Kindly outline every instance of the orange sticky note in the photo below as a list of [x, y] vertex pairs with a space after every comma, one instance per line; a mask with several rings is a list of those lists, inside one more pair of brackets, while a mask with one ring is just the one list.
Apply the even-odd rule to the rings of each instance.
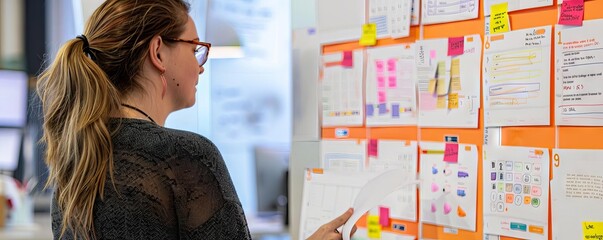
[[495, 4], [491, 5], [490, 18], [490, 34], [509, 32], [510, 28], [510, 24], [508, 14], [508, 2], [503, 2], [505, 3]]

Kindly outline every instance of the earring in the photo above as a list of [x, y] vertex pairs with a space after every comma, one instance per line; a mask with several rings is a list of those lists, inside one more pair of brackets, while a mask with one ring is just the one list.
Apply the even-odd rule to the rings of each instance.
[[166, 80], [163, 73], [161, 73], [160, 77], [161, 77], [163, 88], [162, 87], [162, 92], [161, 96], [163, 100], [164, 97], [166, 92], [167, 86]]

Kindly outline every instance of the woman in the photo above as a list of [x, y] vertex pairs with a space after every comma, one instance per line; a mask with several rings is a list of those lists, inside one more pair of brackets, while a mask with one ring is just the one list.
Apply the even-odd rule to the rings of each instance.
[[[42, 100], [44, 116], [44, 141], [47, 145], [46, 162], [49, 167], [49, 184], [55, 187], [52, 209], [52, 228], [55, 239], [251, 239], [242, 208], [225, 165], [217, 148], [207, 139], [196, 134], [162, 127], [170, 113], [194, 105], [198, 75], [203, 73], [210, 45], [199, 41], [194, 22], [188, 15], [189, 6], [181, 0], [107, 0], [95, 11], [88, 22], [84, 34], [67, 42], [60, 50], [51, 66], [39, 77], [38, 92]], [[336, 231], [353, 213], [349, 210], [338, 218], [322, 226], [311, 238], [316, 239], [338, 239], [342, 236]]]

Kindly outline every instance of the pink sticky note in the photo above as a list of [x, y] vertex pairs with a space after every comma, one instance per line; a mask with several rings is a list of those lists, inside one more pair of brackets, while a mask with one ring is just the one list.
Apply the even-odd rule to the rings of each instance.
[[436, 51], [434, 50], [430, 50], [430, 59], [436, 59]]
[[379, 222], [381, 226], [385, 227], [389, 227], [390, 215], [390, 209], [386, 207], [379, 207]]
[[392, 59], [388, 59], [387, 63], [388, 67], [388, 71], [390, 72], [394, 72], [396, 71], [397, 61], [395, 58], [390, 58]]
[[562, 4], [558, 23], [561, 25], [582, 26], [583, 19], [584, 13], [584, 0], [564, 0]]
[[368, 148], [367, 151], [369, 156], [374, 157], [378, 157], [378, 140], [376, 139], [369, 139], [369, 141], [367, 147]]
[[453, 38], [448, 38], [448, 56], [452, 56], [461, 55], [464, 53], [464, 37], [451, 37]]
[[377, 87], [380, 88], [385, 88], [386, 84], [385, 76], [382, 74], [378, 74], [377, 79]]
[[444, 214], [446, 215], [450, 213], [452, 209], [451, 205], [447, 203], [445, 203], [444, 206]]
[[421, 93], [420, 94], [420, 109], [423, 110], [432, 110], [436, 109], [437, 103], [437, 97], [436, 97], [432, 94], [427, 92], [423, 92]]
[[431, 203], [431, 212], [435, 212], [434, 213], [437, 211], [437, 207], [435, 203]]
[[353, 67], [353, 55], [352, 51], [344, 51], [343, 54], [343, 59], [341, 65], [344, 67]]
[[378, 103], [385, 103], [387, 100], [387, 95], [385, 91], [383, 90], [379, 90], [378, 93]]
[[397, 86], [397, 77], [394, 73], [393, 75], [389, 75], [388, 78], [388, 82], [389, 84], [388, 83], [389, 88], [396, 88]]
[[458, 145], [457, 143], [453, 143], [447, 142], [445, 146], [445, 150], [444, 159], [445, 162], [453, 163], [457, 163], [458, 161]]
[[376, 71], [379, 73], [383, 73], [384, 71], [384, 61], [382, 60], [377, 60], [375, 61]]

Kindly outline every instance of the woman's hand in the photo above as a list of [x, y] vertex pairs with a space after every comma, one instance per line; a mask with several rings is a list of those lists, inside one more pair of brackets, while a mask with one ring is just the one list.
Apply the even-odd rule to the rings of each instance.
[[[347, 220], [351, 217], [353, 213], [353, 209], [351, 208], [344, 213], [330, 222], [323, 225], [313, 234], [306, 240], [320, 240], [324, 239], [329, 240], [338, 240], [342, 239], [342, 234], [336, 229], [338, 228], [346, 223]], [[350, 238], [354, 234], [356, 230], [356, 226], [354, 226], [351, 233]]]

